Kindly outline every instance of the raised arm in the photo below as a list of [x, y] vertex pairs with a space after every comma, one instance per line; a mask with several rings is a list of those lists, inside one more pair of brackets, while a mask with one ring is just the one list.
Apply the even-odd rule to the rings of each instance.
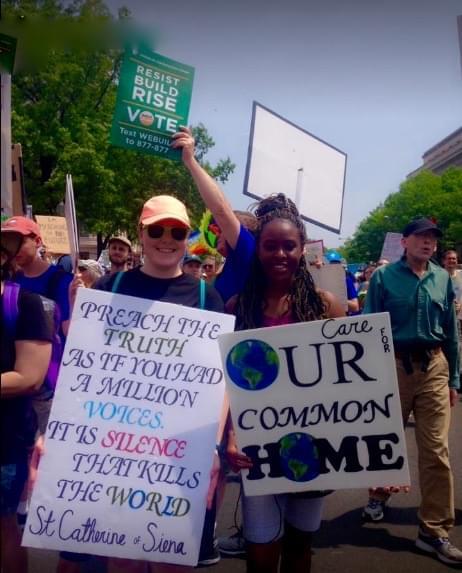
[[182, 159], [184, 164], [189, 171], [207, 208], [210, 210], [226, 241], [233, 250], [236, 248], [240, 230], [240, 223], [225, 195], [217, 183], [203, 168], [196, 159], [194, 155], [194, 149], [195, 143], [190, 129], [186, 127], [181, 127], [179, 132], [172, 136], [173, 141], [172, 148], [182, 148]]

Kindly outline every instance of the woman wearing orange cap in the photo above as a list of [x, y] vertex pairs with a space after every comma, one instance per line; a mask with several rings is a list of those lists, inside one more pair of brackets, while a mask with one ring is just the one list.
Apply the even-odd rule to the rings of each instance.
[[[151, 198], [144, 204], [139, 221], [139, 237], [144, 253], [144, 265], [131, 270], [104, 276], [95, 284], [94, 288], [142, 298], [172, 303], [223, 313], [223, 302], [217, 291], [206, 283], [202, 304], [200, 280], [182, 272], [182, 264], [186, 251], [188, 235], [191, 229], [190, 221], [185, 205], [173, 196], [160, 195]], [[109, 558], [108, 573], [144, 573], [149, 566], [153, 573], [184, 573], [193, 569], [185, 566], [156, 563], [149, 563], [123, 559]], [[210, 516], [206, 517], [205, 530], [211, 525], [211, 530], [203, 534], [203, 539], [213, 539], [214, 512], [210, 510]], [[78, 274], [71, 287], [71, 299], [75, 296], [76, 288], [84, 285]], [[61, 568], [60, 572], [70, 573], [79, 569]], [[212, 505], [213, 493], [208, 501]]]

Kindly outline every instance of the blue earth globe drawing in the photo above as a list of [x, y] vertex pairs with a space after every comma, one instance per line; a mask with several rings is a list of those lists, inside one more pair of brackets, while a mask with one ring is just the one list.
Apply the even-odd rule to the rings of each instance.
[[238, 343], [229, 351], [226, 361], [226, 366], [228, 374], [232, 381], [238, 386], [243, 389], [252, 391], [261, 390], [271, 385], [277, 377], [279, 369], [279, 359], [275, 350], [265, 342], [258, 340], [249, 339]]
[[284, 474], [289, 480], [297, 482], [304, 482], [311, 481], [319, 475], [319, 461], [318, 452], [313, 437], [308, 434], [302, 433], [292, 433], [282, 437], [279, 441], [280, 449], [279, 451], [281, 467]]

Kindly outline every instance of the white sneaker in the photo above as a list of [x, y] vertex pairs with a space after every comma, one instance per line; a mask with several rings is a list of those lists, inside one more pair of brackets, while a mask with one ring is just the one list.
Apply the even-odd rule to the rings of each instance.
[[246, 551], [246, 545], [245, 540], [240, 529], [236, 533], [231, 536], [227, 537], [223, 537], [218, 539], [218, 548], [220, 552], [225, 555], [235, 556], [240, 555], [245, 555]]
[[437, 558], [444, 563], [457, 566], [462, 567], [462, 552], [458, 548], [451, 544], [447, 537], [433, 537], [424, 533], [420, 529], [418, 535], [415, 545], [418, 548], [428, 553], [436, 554]]
[[370, 497], [367, 504], [364, 508], [362, 514], [362, 519], [369, 521], [378, 522], [384, 520], [384, 514], [386, 503], [385, 501], [378, 500]]

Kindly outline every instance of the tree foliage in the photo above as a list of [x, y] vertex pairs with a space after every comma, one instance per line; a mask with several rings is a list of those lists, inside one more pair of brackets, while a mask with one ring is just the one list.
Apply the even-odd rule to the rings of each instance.
[[[77, 0], [65, 8], [54, 0], [5, 0], [4, 13], [19, 22], [17, 28], [19, 36], [27, 24], [47, 22], [52, 37], [56, 29], [64, 29], [64, 35], [75, 35], [74, 44], [51, 42], [47, 49], [41, 49], [42, 58], [13, 76], [12, 101], [12, 122], [13, 142], [22, 143], [26, 192], [35, 213], [54, 214], [64, 195], [66, 173], [72, 173], [78, 221], [87, 231], [108, 236], [118, 230], [124, 230], [133, 236], [136, 232], [136, 218], [145, 200], [154, 194], [167, 193], [175, 195], [186, 203], [194, 221], [198, 221], [204, 208], [190, 175], [182, 164], [133, 151], [112, 147], [109, 143], [109, 135], [115, 104], [118, 77], [122, 55], [122, 46], [96, 42], [100, 25], [107, 31], [129, 17], [127, 9], [119, 12], [118, 19], [114, 19], [102, 0]], [[214, 142], [202, 123], [193, 129], [197, 142], [197, 157], [212, 176], [225, 183], [235, 166], [228, 157], [213, 166], [204, 159]], [[92, 41], [86, 42], [80, 33], [93, 29]], [[46, 43], [46, 33], [41, 40]]]
[[402, 183], [398, 192], [392, 194], [360, 223], [352, 238], [347, 240], [341, 250], [348, 261], [355, 262], [375, 261], [379, 258], [386, 232], [400, 232], [409, 221], [418, 216], [434, 217], [444, 234], [443, 238], [440, 242], [440, 249], [453, 248], [462, 242], [462, 169], [454, 167], [447, 170], [441, 175], [437, 175], [429, 171], [422, 171], [412, 178]]

